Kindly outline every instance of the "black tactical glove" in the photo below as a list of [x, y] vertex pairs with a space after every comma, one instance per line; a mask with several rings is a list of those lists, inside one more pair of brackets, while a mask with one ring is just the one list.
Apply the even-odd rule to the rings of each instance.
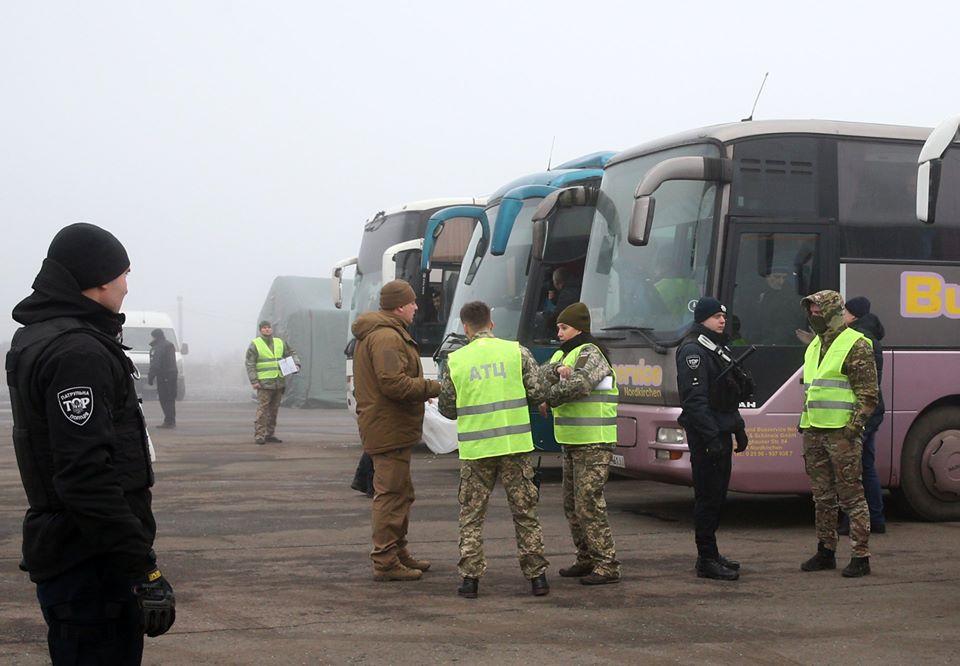
[[742, 452], [746, 450], [748, 446], [748, 437], [744, 428], [734, 433], [735, 438], [736, 442], [735, 452]]
[[175, 596], [172, 588], [158, 568], [145, 575], [144, 579], [134, 584], [133, 590], [141, 610], [143, 630], [148, 637], [157, 637], [167, 632], [174, 624], [176, 615], [175, 610]]

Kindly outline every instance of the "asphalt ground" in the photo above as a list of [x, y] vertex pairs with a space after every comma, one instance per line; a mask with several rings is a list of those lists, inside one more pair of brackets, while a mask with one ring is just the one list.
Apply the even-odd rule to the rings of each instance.
[[[533, 598], [518, 568], [511, 520], [502, 490], [495, 490], [485, 529], [488, 570], [476, 601], [456, 597], [458, 459], [417, 449], [412, 463], [416, 494], [409, 537], [414, 554], [434, 563], [421, 582], [376, 584], [371, 580], [369, 500], [348, 488], [359, 452], [357, 428], [346, 411], [281, 409], [278, 432], [285, 443], [257, 447], [251, 439], [255, 405], [187, 402], [178, 405], [178, 429], [151, 431], [158, 450], [154, 506], [159, 525], [156, 547], [161, 566], [177, 591], [177, 625], [163, 637], [147, 640], [144, 664], [491, 664], [734, 663], [738, 664], [943, 663], [960, 660], [960, 524], [926, 524], [892, 514], [888, 533], [871, 539], [873, 575], [862, 579], [843, 579], [838, 572], [801, 573], [798, 566], [816, 547], [810, 498], [731, 494], [719, 538], [724, 553], [743, 562], [741, 581], [728, 583], [698, 579], [693, 573], [692, 491], [687, 488], [615, 478], [607, 485], [608, 508], [624, 573], [621, 584], [588, 588], [555, 573], [572, 562], [572, 546], [562, 510], [558, 459], [547, 459], [540, 505], [552, 586], [549, 597]], [[9, 407], [0, 415], [0, 512], [0, 663], [47, 663], [44, 626], [28, 576], [18, 570], [23, 496], [10, 439]], [[157, 403], [146, 404], [149, 421], [160, 421]], [[850, 554], [845, 541], [838, 552], [843, 566]]]

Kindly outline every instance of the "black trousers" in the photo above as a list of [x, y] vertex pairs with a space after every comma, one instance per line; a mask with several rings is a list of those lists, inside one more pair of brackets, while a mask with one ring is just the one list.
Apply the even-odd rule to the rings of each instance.
[[719, 555], [715, 534], [719, 526], [723, 507], [726, 498], [732, 467], [732, 434], [725, 434], [721, 436], [724, 442], [723, 451], [718, 454], [707, 454], [704, 448], [705, 442], [697, 438], [695, 434], [688, 432], [694, 494], [694, 514], [695, 540], [699, 557], [706, 559], [716, 559]]
[[48, 627], [48, 648], [53, 665], [137, 665], [141, 663], [144, 641], [141, 613], [129, 580], [117, 574], [97, 558], [85, 562], [51, 579], [37, 584], [37, 594], [43, 615]]
[[357, 480], [368, 489], [373, 489], [374, 468], [374, 464], [372, 459], [365, 451], [359, 460], [355, 474], [355, 479]]
[[156, 378], [157, 384], [158, 397], [164, 416], [164, 424], [175, 424], [176, 420], [177, 375], [170, 377], [166, 377], [160, 376]]

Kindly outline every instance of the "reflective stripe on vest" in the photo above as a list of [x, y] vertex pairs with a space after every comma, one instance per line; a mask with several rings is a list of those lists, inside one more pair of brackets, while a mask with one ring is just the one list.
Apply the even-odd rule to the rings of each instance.
[[273, 337], [273, 350], [268, 347], [262, 337], [259, 336], [252, 341], [258, 352], [258, 357], [256, 367], [258, 380], [266, 380], [279, 378], [281, 374], [279, 367], [279, 360], [283, 358], [284, 350], [284, 342], [279, 338]]
[[517, 342], [484, 337], [473, 340], [466, 346], [450, 354], [448, 358], [450, 377], [456, 389], [458, 442], [460, 459], [470, 460], [532, 451], [533, 447], [528, 406], [522, 373], [522, 356]]
[[[613, 443], [617, 441], [616, 417], [619, 392], [615, 372], [613, 378], [613, 388], [609, 390], [594, 390], [588, 395], [582, 398], [553, 408], [554, 416], [554, 432], [556, 441], [561, 444], [570, 445], [601, 443]], [[551, 358], [551, 363], [560, 362], [574, 368], [580, 353], [587, 345], [580, 345], [565, 356], [560, 349]]]
[[800, 428], [812, 427], [833, 429], [845, 427], [849, 422], [857, 403], [856, 397], [847, 378], [842, 369], [844, 361], [857, 340], [864, 339], [872, 346], [872, 342], [862, 334], [848, 327], [835, 339], [820, 362], [821, 339], [818, 335], [808, 346], [806, 351], [803, 372], [804, 403], [800, 421]]

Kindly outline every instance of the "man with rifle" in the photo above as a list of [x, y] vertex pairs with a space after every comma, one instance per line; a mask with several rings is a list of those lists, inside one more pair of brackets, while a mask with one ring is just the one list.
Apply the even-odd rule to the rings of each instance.
[[719, 554], [715, 536], [730, 480], [734, 437], [737, 453], [745, 450], [748, 442], [739, 408], [740, 402], [753, 394], [753, 383], [748, 373], [734, 360], [724, 332], [727, 316], [726, 307], [713, 297], [703, 297], [697, 301], [694, 313], [694, 323], [680, 345], [677, 355], [677, 379], [682, 408], [679, 424], [685, 429], [690, 455], [695, 498], [694, 507], [695, 540], [698, 552], [696, 567], [698, 577], [732, 581], [738, 579], [740, 564]]

